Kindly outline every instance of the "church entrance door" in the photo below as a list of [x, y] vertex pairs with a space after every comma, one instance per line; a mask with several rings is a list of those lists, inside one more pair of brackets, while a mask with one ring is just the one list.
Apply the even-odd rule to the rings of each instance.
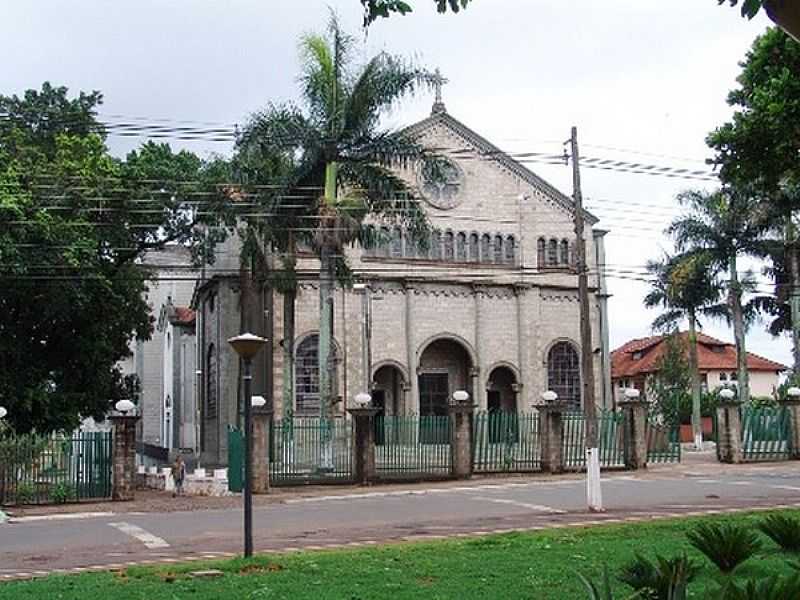
[[449, 394], [449, 378], [447, 373], [424, 373], [419, 375], [420, 405], [420, 427], [419, 438], [421, 443], [428, 444], [440, 444], [447, 443], [446, 434], [446, 429], [437, 426], [438, 419], [432, 419], [432, 417], [447, 417], [447, 410]]

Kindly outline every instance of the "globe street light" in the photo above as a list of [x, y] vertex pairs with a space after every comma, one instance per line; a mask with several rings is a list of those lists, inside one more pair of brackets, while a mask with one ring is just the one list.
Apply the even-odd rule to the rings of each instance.
[[456, 390], [452, 395], [453, 401], [460, 404], [465, 403], [469, 400], [469, 393], [464, 390]]
[[[800, 398], [800, 387], [794, 386], [787, 388], [787, 394], [792, 400], [796, 400]], [[0, 409], [1, 411], [1, 406]]]
[[735, 392], [731, 389], [726, 387], [726, 388], [721, 389], [719, 392], [720, 397], [724, 400], [728, 401], [732, 400], [735, 396]]
[[0, 406], [0, 419], [2, 419], [6, 417], [8, 413], [7, 412], [6, 408], [2, 406]]
[[244, 494], [244, 554], [245, 558], [252, 556], [253, 551], [252, 528], [252, 399], [251, 385], [252, 381], [251, 367], [252, 359], [267, 342], [267, 340], [251, 333], [244, 333], [229, 339], [228, 342], [244, 363], [244, 391], [245, 399], [244, 403], [245, 429], [245, 470], [243, 496]]
[[370, 403], [372, 399], [370, 393], [362, 392], [355, 395], [353, 399], [356, 404], [359, 408], [366, 408]]
[[134, 403], [130, 400], [126, 399], [122, 399], [115, 404], [115, 407], [117, 411], [123, 414], [126, 414], [131, 411], [135, 409]]
[[627, 388], [624, 392], [626, 399], [630, 401], [636, 401], [640, 396], [640, 390], [633, 388]]
[[547, 403], [552, 403], [558, 400], [558, 394], [551, 390], [547, 390], [541, 394], [541, 398]]
[[252, 396], [251, 405], [254, 408], [263, 408], [266, 404], [266, 397], [259, 395], [255, 395], [257, 396]]

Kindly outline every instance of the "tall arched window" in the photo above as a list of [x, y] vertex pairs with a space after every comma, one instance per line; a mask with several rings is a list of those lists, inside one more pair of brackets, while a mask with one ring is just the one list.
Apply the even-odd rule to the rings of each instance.
[[504, 251], [504, 260], [506, 264], [514, 265], [515, 261], [515, 239], [513, 235], [508, 235], [505, 240]]
[[456, 260], [459, 262], [467, 262], [467, 237], [465, 232], [459, 232], [456, 236]]
[[403, 254], [403, 240], [402, 231], [400, 227], [395, 227], [392, 229], [391, 240], [391, 258], [402, 258]]
[[570, 262], [569, 257], [569, 243], [567, 239], [562, 239], [560, 243], [560, 264], [565, 265], [569, 265]]
[[472, 232], [469, 237], [469, 254], [468, 258], [470, 262], [478, 262], [480, 257], [479, 242], [479, 234]]
[[492, 262], [496, 264], [503, 264], [503, 257], [504, 253], [503, 248], [503, 236], [498, 234], [494, 236], [493, 241], [493, 245], [492, 249], [493, 253]]
[[571, 343], [563, 341], [553, 345], [548, 354], [547, 362], [548, 382], [548, 389], [557, 393], [559, 401], [564, 402], [575, 408], [580, 408], [581, 402], [581, 389], [579, 360], [577, 352]]
[[390, 248], [391, 232], [388, 226], [384, 226], [380, 228], [377, 250], [377, 255], [383, 257], [388, 257], [390, 254]]
[[537, 241], [537, 265], [540, 269], [546, 265], [546, 243], [545, 238], [541, 237]]
[[452, 262], [454, 259], [454, 236], [453, 232], [448, 230], [444, 235], [443, 252], [445, 261]]
[[207, 419], [212, 419], [217, 417], [218, 407], [217, 369], [216, 358], [216, 353], [214, 344], [210, 344], [207, 351], [205, 368], [206, 378], [206, 406], [205, 415]]
[[442, 236], [441, 232], [437, 230], [431, 234], [431, 241], [429, 253], [430, 259], [436, 261], [440, 261], [442, 258]]
[[[315, 416], [320, 414], [319, 366], [319, 356], [318, 352], [319, 340], [318, 334], [312, 334], [305, 337], [297, 347], [295, 355], [295, 373], [294, 377], [295, 401], [295, 415]], [[331, 351], [334, 361], [336, 357], [336, 348], [332, 346]], [[335, 380], [332, 384], [333, 391], [337, 389]]]
[[487, 263], [492, 261], [491, 244], [491, 236], [488, 234], [483, 234], [481, 238], [480, 257], [481, 262], [487, 262]]
[[364, 253], [368, 256], [374, 256], [376, 248], [376, 228], [372, 225], [368, 225], [365, 229], [362, 237], [363, 241], [363, 247]]
[[550, 239], [548, 245], [548, 249], [547, 262], [548, 266], [556, 266], [558, 263], [558, 241], [555, 239]]

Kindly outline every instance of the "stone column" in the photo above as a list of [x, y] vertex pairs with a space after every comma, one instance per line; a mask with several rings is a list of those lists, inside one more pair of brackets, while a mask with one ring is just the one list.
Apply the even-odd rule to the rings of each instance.
[[374, 431], [375, 415], [379, 412], [379, 408], [349, 408], [348, 412], [353, 418], [353, 462], [355, 483], [362, 485], [366, 485], [374, 481], [376, 477], [375, 456], [375, 438]]
[[270, 486], [269, 471], [270, 427], [273, 414], [272, 410], [265, 408], [254, 408], [252, 410], [252, 466], [253, 480], [252, 493], [257, 494], [264, 494], [269, 493]]
[[780, 403], [787, 410], [790, 430], [789, 435], [789, 447], [790, 457], [796, 460], [800, 460], [800, 398], [787, 398]]
[[136, 424], [139, 419], [138, 416], [116, 415], [109, 417], [113, 425], [112, 470], [112, 501], [125, 501], [134, 499], [134, 495], [136, 471]]
[[521, 404], [521, 399], [523, 388], [523, 383], [512, 383], [511, 387], [514, 394], [514, 404], [516, 413], [520, 413], [525, 412], [526, 407]]
[[736, 400], [727, 401], [720, 400], [717, 410], [717, 454], [720, 462], [727, 463], [742, 463], [740, 403]]
[[563, 450], [563, 428], [562, 413], [568, 409], [564, 403], [554, 403], [534, 406], [539, 412], [540, 421], [539, 426], [541, 472], [555, 474], [560, 473], [564, 471]]
[[627, 400], [618, 404], [624, 415], [624, 444], [626, 468], [633, 470], [644, 469], [647, 465], [647, 450], [646, 425], [648, 404], [647, 400]]
[[457, 479], [467, 479], [472, 477], [472, 423], [475, 406], [469, 402], [464, 404], [451, 404], [447, 407], [450, 420], [451, 470], [452, 476]]

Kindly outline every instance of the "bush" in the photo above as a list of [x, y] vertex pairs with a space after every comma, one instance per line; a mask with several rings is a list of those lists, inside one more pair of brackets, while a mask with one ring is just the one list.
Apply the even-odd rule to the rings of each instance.
[[790, 552], [800, 552], [800, 520], [780, 514], [767, 516], [758, 526], [761, 531], [785, 551]]
[[685, 554], [670, 558], [664, 558], [657, 555], [654, 562], [636, 553], [634, 560], [622, 568], [619, 579], [647, 598], [652, 598], [656, 600], [684, 600], [687, 596], [687, 585], [695, 577], [699, 570], [699, 566], [691, 561]]
[[761, 549], [761, 541], [756, 533], [750, 529], [739, 525], [718, 523], [702, 523], [693, 530], [687, 533], [687, 537], [692, 545], [710, 560], [724, 573], [730, 573], [740, 564], [748, 559]]
[[28, 504], [32, 503], [36, 496], [36, 492], [35, 488], [32, 484], [22, 483], [17, 486], [15, 494], [15, 500], [16, 504]]
[[[607, 567], [604, 565], [602, 584], [599, 586], [593, 581], [581, 574], [577, 574], [588, 591], [588, 600], [614, 600], [614, 599]], [[628, 597], [627, 600], [632, 600], [644, 597], [638, 592], [633, 595]], [[683, 600], [676, 597], [674, 600]]]
[[800, 596], [800, 576], [797, 575], [783, 578], [767, 577], [756, 580], [751, 579], [744, 583], [741, 587], [731, 580], [723, 587], [718, 590], [716, 596], [717, 600], [797, 600]]
[[60, 504], [65, 503], [75, 498], [75, 491], [71, 485], [60, 483], [53, 486], [50, 492], [50, 500], [55, 503]]

